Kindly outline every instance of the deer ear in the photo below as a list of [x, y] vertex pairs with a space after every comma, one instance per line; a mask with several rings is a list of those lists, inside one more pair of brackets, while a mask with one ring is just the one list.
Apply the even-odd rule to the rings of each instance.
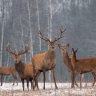
[[47, 43], [45, 44], [50, 45], [50, 41], [49, 40], [45, 42]]
[[21, 54], [20, 56], [19, 54], [19, 58], [20, 58], [25, 54]]
[[69, 43], [68, 42], [67, 47], [69, 47]]
[[78, 47], [75, 51], [75, 54], [78, 50]]
[[58, 45], [59, 49], [61, 46], [59, 43]]
[[74, 51], [74, 49], [72, 48], [73, 53]]
[[58, 41], [54, 41], [56, 42], [53, 44], [57, 45], [58, 43]]

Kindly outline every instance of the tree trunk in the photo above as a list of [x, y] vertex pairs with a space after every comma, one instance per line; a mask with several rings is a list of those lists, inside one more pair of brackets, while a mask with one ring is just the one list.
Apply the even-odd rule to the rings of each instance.
[[[49, 0], [49, 19], [48, 17], [49, 21], [48, 20], [49, 23], [49, 37], [51, 41], [52, 39], [52, 7], [51, 0]], [[49, 71], [49, 81], [51, 81], [51, 71]]]
[[30, 52], [31, 54], [32, 53], [31, 55], [30, 53], [30, 62], [31, 60], [31, 59], [33, 56], [33, 43], [32, 39], [33, 41], [32, 37], [32, 33], [31, 22], [31, 9], [29, 4], [31, 3], [29, 1], [31, 0], [27, 0], [28, 13], [29, 19], [29, 27], [30, 31], [29, 29], [30, 33]]
[[[20, 19], [21, 31], [21, 42], [23, 46], [24, 49], [24, 42], [23, 38], [24, 34], [23, 36], [24, 33], [23, 31], [22, 20], [22, 16], [20, 12]], [[24, 55], [25, 61], [26, 63], [26, 54]]]
[[[38, 4], [38, 0], [36, 0], [37, 8], [37, 18], [38, 22], [37, 20], [38, 24], [38, 30], [40, 30], [40, 26], [39, 13], [39, 9]], [[39, 38], [39, 45], [40, 43], [39, 48], [41, 52], [41, 38]]]
[[4, 33], [5, 20], [5, 14], [4, 10], [5, 6], [4, 7], [4, 2], [3, 0], [3, 5], [2, 18], [2, 32], [1, 39], [1, 43], [0, 56], [0, 66], [2, 66], [2, 57], [3, 49], [3, 45]]

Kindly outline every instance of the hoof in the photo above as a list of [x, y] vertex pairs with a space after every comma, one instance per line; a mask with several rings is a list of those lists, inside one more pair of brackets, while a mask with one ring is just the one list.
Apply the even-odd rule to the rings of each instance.
[[58, 89], [57, 85], [55, 88], [56, 89]]
[[40, 88], [36, 87], [32, 90], [40, 90], [38, 89]]
[[71, 88], [76, 88], [73, 86], [71, 86]]
[[42, 89], [45, 90], [45, 88]]
[[74, 84], [76, 85], [77, 88], [78, 86], [78, 84]]

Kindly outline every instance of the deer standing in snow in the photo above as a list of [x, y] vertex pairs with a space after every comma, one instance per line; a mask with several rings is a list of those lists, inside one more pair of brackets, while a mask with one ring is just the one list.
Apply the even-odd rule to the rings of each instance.
[[63, 38], [62, 34], [66, 29], [65, 27], [65, 30], [61, 31], [63, 30], [60, 30], [61, 32], [60, 36], [56, 39], [55, 37], [55, 40], [51, 41], [47, 38], [45, 37], [43, 37], [42, 32], [43, 31], [39, 31], [38, 33], [40, 37], [40, 38], [44, 40], [48, 46], [48, 51], [44, 53], [35, 55], [34, 57], [33, 55], [32, 61], [33, 67], [34, 65], [35, 75], [36, 73], [35, 78], [35, 83], [36, 81], [35, 86], [38, 88], [36, 89], [40, 89], [38, 87], [38, 77], [42, 71], [43, 73], [43, 78], [44, 84], [43, 89], [45, 89], [45, 81], [46, 77], [45, 76], [45, 72], [51, 70], [52, 75], [54, 80], [55, 87], [57, 90], [58, 86], [57, 88], [54, 72], [55, 74], [54, 69], [56, 65], [56, 45], [58, 44], [58, 40], [62, 38]]
[[74, 81], [74, 77], [75, 71], [71, 63], [71, 60], [68, 55], [67, 48], [69, 47], [69, 43], [65, 46], [61, 46], [59, 43], [58, 45], [61, 50], [62, 54], [62, 58], [64, 63], [66, 66], [68, 70], [71, 74], [71, 83], [72, 81], [71, 88], [75, 87], [74, 86], [74, 82], [76, 86], [78, 86], [75, 79], [75, 83]]
[[[71, 61], [71, 63], [76, 73], [75, 72], [75, 77], [74, 78], [79, 74], [90, 72], [91, 72], [94, 78], [94, 82], [93, 82], [92, 86], [94, 86], [96, 79], [96, 58], [85, 58], [77, 59], [76, 56], [77, 49], [75, 52], [73, 48], [72, 47], [72, 51], [70, 55]], [[81, 81], [80, 83], [80, 89], [81, 87]]]
[[17, 82], [17, 86], [18, 84], [18, 80], [16, 75], [16, 71], [14, 67], [10, 66], [11, 67], [0, 67], [0, 71], [1, 79], [1, 85], [2, 87], [2, 83], [3, 75], [12, 75], [13, 79], [14, 79], [13, 84], [14, 86], [14, 82]]
[[[29, 80], [31, 83], [31, 89], [32, 87], [32, 83], [33, 85], [32, 79], [34, 79], [33, 66], [32, 64], [27, 64], [29, 63], [23, 62], [21, 61], [21, 57], [26, 53], [28, 52], [29, 48], [29, 46], [25, 46], [25, 50], [20, 52], [18, 52], [18, 54], [14, 52], [11, 51], [10, 46], [11, 45], [7, 44], [6, 49], [11, 55], [14, 60], [15, 66], [16, 71], [17, 71], [20, 78], [22, 82], [23, 92], [24, 90], [24, 80], [27, 80], [27, 87], [29, 91]], [[33, 88], [34, 90], [34, 85]]]

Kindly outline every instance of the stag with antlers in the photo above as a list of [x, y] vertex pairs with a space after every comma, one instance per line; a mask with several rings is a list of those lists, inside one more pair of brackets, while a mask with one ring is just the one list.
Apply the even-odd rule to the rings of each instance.
[[[17, 71], [22, 82], [23, 92], [24, 90], [24, 80], [27, 80], [27, 87], [29, 91], [29, 80], [31, 83], [31, 89], [32, 87], [32, 80], [34, 77], [33, 68], [32, 64], [28, 64], [24, 62], [21, 61], [21, 57], [26, 53], [28, 52], [29, 48], [29, 46], [25, 46], [25, 50], [23, 52], [23, 49], [20, 53], [19, 51], [18, 54], [14, 52], [11, 51], [10, 46], [11, 45], [7, 44], [6, 49], [11, 55], [14, 60], [15, 66], [16, 71]], [[34, 86], [33, 87], [34, 89]]]
[[51, 70], [52, 75], [54, 80], [55, 87], [57, 90], [58, 86], [57, 88], [54, 72], [54, 69], [56, 65], [56, 46], [58, 43], [59, 39], [63, 38], [62, 34], [66, 29], [66, 28], [63, 30], [64, 31], [60, 30], [61, 32], [60, 36], [57, 38], [54, 39], [56, 40], [50, 41], [48, 38], [44, 37], [43, 38], [42, 31], [39, 31], [38, 33], [40, 37], [40, 38], [44, 40], [48, 46], [48, 51], [44, 53], [35, 55], [34, 57], [33, 55], [32, 61], [33, 67], [34, 65], [35, 75], [36, 73], [35, 78], [35, 83], [36, 81], [35, 86], [38, 88], [36, 89], [40, 89], [38, 87], [38, 77], [41, 73], [42, 71], [43, 73], [43, 75], [44, 79], [43, 77], [44, 84], [43, 89], [45, 89], [45, 80], [46, 76], [45, 78], [45, 72]]

